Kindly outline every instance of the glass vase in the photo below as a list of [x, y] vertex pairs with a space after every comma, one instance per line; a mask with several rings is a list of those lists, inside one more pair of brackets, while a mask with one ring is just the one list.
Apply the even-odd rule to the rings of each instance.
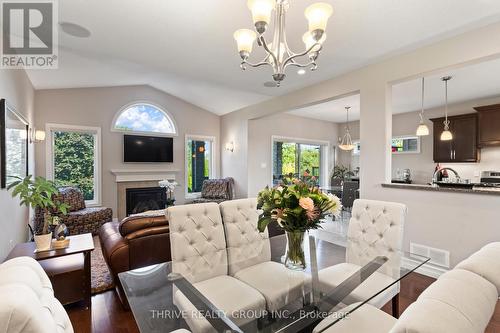
[[287, 231], [286, 234], [287, 240], [287, 244], [284, 263], [286, 267], [292, 270], [304, 270], [306, 267], [304, 248], [304, 238], [305, 232], [300, 231], [292, 232]]

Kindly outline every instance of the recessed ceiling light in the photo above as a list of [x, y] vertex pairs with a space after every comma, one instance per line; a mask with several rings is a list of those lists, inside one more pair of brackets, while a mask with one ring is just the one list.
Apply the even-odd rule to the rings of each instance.
[[306, 70], [304, 69], [299, 69], [297, 72], [297, 74], [302, 75], [306, 74]]
[[71, 36], [81, 38], [87, 38], [91, 36], [91, 32], [89, 30], [82, 26], [74, 23], [68, 22], [60, 22], [59, 25], [62, 31]]

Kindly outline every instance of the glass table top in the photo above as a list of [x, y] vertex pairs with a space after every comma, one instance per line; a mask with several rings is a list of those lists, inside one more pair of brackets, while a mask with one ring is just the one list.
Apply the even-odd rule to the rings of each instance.
[[[239, 314], [241, 320], [235, 320], [235, 315], [227, 313], [212, 303], [207, 294], [196, 289], [197, 283], [191, 283], [189, 278], [173, 272], [173, 263], [169, 262], [120, 273], [119, 278], [136, 321], [141, 333], [160, 332], [169, 332], [181, 328], [189, 329], [186, 323], [187, 316], [203, 316], [210, 324], [215, 332], [296, 332], [315, 326], [332, 311], [341, 309], [351, 302], [354, 297], [362, 305], [372, 300], [380, 294], [394, 286], [402, 279], [428, 261], [428, 258], [393, 249], [389, 249], [382, 244], [374, 244], [361, 249], [357, 249], [355, 254], [343, 247], [318, 238], [313, 230], [306, 235], [304, 245], [306, 267], [304, 271], [287, 270], [287, 279], [294, 280], [300, 279], [301, 285], [299, 296], [297, 296], [297, 288], [286, 290], [288, 283], [284, 281], [283, 286], [288, 294], [281, 308], [272, 312]], [[271, 252], [271, 261], [283, 264], [286, 245], [286, 236], [280, 235], [269, 239]], [[176, 293], [182, 293], [198, 311], [194, 313], [182, 311], [174, 305]], [[361, 296], [355, 291], [377, 277], [382, 277], [377, 284], [370, 283]], [[332, 272], [338, 272], [331, 282]], [[355, 311], [359, 306], [349, 311]]]

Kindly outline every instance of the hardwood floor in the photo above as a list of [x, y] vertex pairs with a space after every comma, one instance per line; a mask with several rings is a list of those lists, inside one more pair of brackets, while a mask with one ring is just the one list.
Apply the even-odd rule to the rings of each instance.
[[[132, 313], [123, 309], [114, 291], [112, 290], [92, 297], [92, 310], [84, 310], [79, 304], [67, 307], [68, 313], [76, 333], [135, 333], [139, 332], [134, 320]], [[413, 273], [406, 278], [401, 282], [400, 303], [400, 312], [402, 313], [434, 280], [434, 279], [415, 273]], [[500, 303], [499, 301], [492, 319], [485, 333], [500, 333]], [[382, 310], [391, 313], [391, 307], [389, 302]]]

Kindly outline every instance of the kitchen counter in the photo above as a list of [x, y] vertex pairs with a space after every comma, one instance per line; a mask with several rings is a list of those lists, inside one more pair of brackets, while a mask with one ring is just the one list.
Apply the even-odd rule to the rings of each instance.
[[485, 195], [496, 195], [500, 196], [500, 188], [482, 187], [475, 187], [471, 189], [466, 188], [450, 187], [441, 187], [429, 185], [421, 184], [404, 184], [384, 183], [381, 187], [388, 188], [402, 189], [415, 190], [427, 191], [442, 192], [465, 193]]

